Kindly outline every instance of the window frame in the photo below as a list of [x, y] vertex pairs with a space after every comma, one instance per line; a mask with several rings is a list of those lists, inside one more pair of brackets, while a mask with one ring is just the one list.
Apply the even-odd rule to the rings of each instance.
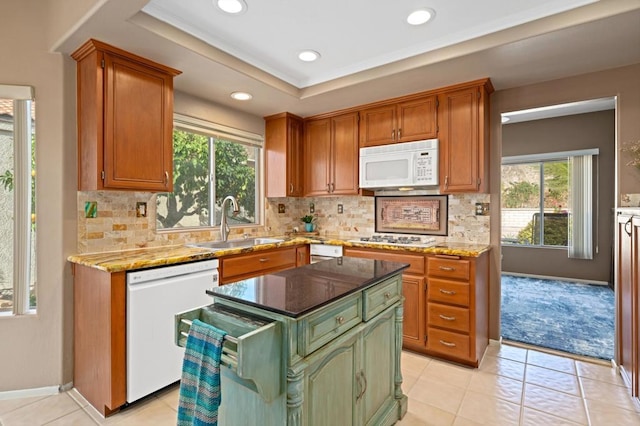
[[[35, 201], [32, 206], [32, 160], [35, 164], [35, 154], [32, 150], [33, 139], [35, 135], [35, 124], [32, 119], [32, 110], [34, 98], [34, 90], [32, 86], [0, 85], [0, 99], [13, 99], [13, 154], [14, 158], [13, 181], [14, 200], [13, 209], [14, 216], [13, 227], [13, 286], [12, 311], [0, 312], [0, 317], [8, 317], [37, 314], [37, 266], [32, 264], [35, 259], [35, 238], [36, 232], [35, 223], [32, 219], [32, 213]], [[34, 283], [34, 307], [31, 306], [30, 290], [32, 279]]]
[[[236, 225], [229, 224], [230, 228], [242, 227], [247, 228], [264, 226], [265, 218], [264, 187], [265, 171], [264, 136], [247, 131], [219, 124], [174, 112], [173, 129], [197, 134], [207, 137], [207, 141], [209, 153], [209, 200], [211, 207], [215, 206], [215, 177], [213, 173], [215, 168], [215, 140], [220, 139], [248, 146], [259, 148], [255, 166], [256, 191], [255, 198], [255, 222], [250, 224]], [[161, 233], [186, 232], [210, 230], [218, 230], [219, 225], [215, 225], [216, 220], [214, 207], [210, 214], [210, 224], [202, 226], [189, 226], [166, 228], [157, 227], [156, 232]]]

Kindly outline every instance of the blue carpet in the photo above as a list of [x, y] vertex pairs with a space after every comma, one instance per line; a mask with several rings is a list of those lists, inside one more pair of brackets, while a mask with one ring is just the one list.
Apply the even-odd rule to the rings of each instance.
[[614, 338], [614, 292], [606, 286], [506, 275], [502, 275], [501, 330], [504, 339], [531, 344], [537, 346], [558, 350], [574, 354], [609, 360], [613, 358]]

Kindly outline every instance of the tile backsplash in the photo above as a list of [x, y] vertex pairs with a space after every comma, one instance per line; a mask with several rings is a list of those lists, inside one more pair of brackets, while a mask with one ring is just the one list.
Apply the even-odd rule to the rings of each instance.
[[[78, 253], [111, 251], [179, 244], [220, 239], [219, 229], [164, 231], [156, 232], [156, 194], [141, 192], [106, 191], [77, 192], [78, 220]], [[232, 227], [229, 239], [240, 238], [245, 234], [252, 236], [283, 235], [297, 227], [301, 232], [305, 229], [299, 217], [309, 214], [316, 215], [316, 228], [322, 236], [336, 236], [347, 239], [374, 234], [374, 197], [342, 196], [340, 197], [288, 198], [265, 199], [265, 223], [260, 226]], [[490, 194], [460, 194], [449, 196], [448, 237], [435, 237], [440, 242], [488, 244], [490, 240], [489, 215], [476, 216], [476, 203], [489, 203]], [[97, 202], [96, 218], [86, 217], [85, 206], [87, 202]], [[138, 217], [136, 210], [137, 203], [147, 203], [147, 217]], [[279, 213], [278, 204], [284, 205], [284, 213]], [[310, 204], [314, 205], [314, 213], [310, 213]], [[342, 205], [342, 213], [338, 213], [338, 205]]]

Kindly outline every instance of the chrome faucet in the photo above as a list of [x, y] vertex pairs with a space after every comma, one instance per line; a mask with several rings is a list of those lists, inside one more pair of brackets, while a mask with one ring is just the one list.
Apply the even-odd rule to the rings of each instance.
[[229, 227], [227, 223], [227, 216], [226, 211], [227, 201], [230, 201], [232, 205], [234, 215], [239, 212], [239, 207], [237, 201], [234, 196], [228, 195], [223, 201], [221, 207], [221, 222], [220, 229], [221, 237], [222, 241], [227, 241], [228, 236], [230, 231]]

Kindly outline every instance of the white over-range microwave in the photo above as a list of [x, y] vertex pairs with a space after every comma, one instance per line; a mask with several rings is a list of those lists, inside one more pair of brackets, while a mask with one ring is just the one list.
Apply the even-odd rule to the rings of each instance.
[[417, 188], [438, 185], [438, 138], [420, 141], [361, 148], [359, 160], [359, 187], [367, 189], [392, 188]]

